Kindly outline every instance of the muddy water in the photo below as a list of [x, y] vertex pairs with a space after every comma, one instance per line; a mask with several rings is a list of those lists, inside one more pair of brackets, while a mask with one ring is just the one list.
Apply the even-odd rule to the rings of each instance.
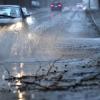
[[95, 88], [97, 87], [89, 89], [88, 88], [86, 89], [82, 89], [71, 91], [56, 91], [42, 92], [38, 92], [34, 91], [19, 93], [20, 94], [15, 94], [10, 92], [8, 93], [9, 92], [3, 93], [5, 92], [0, 93], [0, 100], [100, 100], [100, 88]]
[[[11, 87], [9, 91], [5, 90], [8, 88], [4, 89], [2, 87], [2, 91], [0, 93], [0, 100], [100, 100], [100, 86], [99, 82], [100, 78], [99, 70], [100, 70], [99, 66], [95, 66], [94, 67], [93, 62], [89, 62], [86, 58], [85, 60], [80, 59], [82, 60], [73, 59], [75, 60], [63, 61], [62, 62], [60, 61], [56, 62], [55, 65], [57, 68], [56, 72], [57, 71], [62, 71], [67, 70], [67, 72], [63, 75], [63, 79], [60, 80], [58, 85], [64, 87], [65, 87], [65, 92], [64, 90], [60, 90], [56, 89], [56, 90], [41, 91], [37, 89], [37, 90], [34, 88], [38, 86], [36, 86], [33, 88], [30, 84], [30, 88], [28, 91], [27, 89], [22, 91], [11, 91]], [[11, 74], [19, 77], [19, 73], [20, 75], [23, 74], [23, 75], [30, 74], [36, 74], [36, 72], [38, 72], [37, 75], [45, 73], [47, 73], [47, 72], [49, 68], [49, 64], [46, 62], [44, 63], [38, 62], [38, 66], [37, 63], [7, 63], [3, 65], [1, 65], [1, 69], [3, 69], [0, 71], [1, 75], [0, 76], [4, 75], [6, 73], [3, 73], [3, 72], [5, 68], [9, 70]], [[52, 73], [55, 69], [54, 66], [51, 70]], [[27, 85], [23, 88], [27, 88], [29, 86]], [[38, 70], [40, 67], [41, 65], [41, 70], [40, 71]], [[53, 79], [51, 77], [51, 76], [46, 77], [49, 78]], [[45, 81], [44, 80], [43, 85], [45, 84]], [[56, 75], [54, 73], [55, 77], [56, 79]], [[42, 69], [44, 69], [44, 72], [41, 71], [43, 71]]]

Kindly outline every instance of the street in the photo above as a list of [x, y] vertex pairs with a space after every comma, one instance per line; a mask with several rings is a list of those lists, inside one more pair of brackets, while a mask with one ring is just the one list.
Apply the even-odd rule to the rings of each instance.
[[[16, 76], [21, 70], [24, 75], [36, 74], [37, 71], [40, 65], [41, 66], [46, 70], [42, 71], [41, 71], [37, 74], [45, 73], [48, 69], [49, 63], [51, 64], [55, 61], [56, 61], [54, 65], [58, 67], [58, 71], [62, 71], [66, 69], [67, 71], [68, 72], [63, 75], [63, 78], [59, 84], [59, 86], [67, 87], [67, 86], [71, 87], [67, 92], [67, 94], [66, 91], [61, 92], [56, 90], [56, 91], [41, 92], [38, 95], [38, 92], [34, 92], [34, 93], [31, 91], [27, 93], [27, 91], [23, 93], [24, 97], [24, 99], [22, 96], [18, 98], [14, 94], [10, 93], [7, 94], [8, 96], [4, 98], [4, 94], [0, 93], [0, 100], [40, 100], [39, 96], [40, 98], [41, 96], [41, 100], [52, 100], [50, 99], [59, 100], [99, 100], [100, 98], [99, 94], [98, 93], [100, 92], [99, 87], [100, 89], [99, 81], [100, 77], [99, 68], [96, 64], [96, 60], [100, 57], [98, 57], [100, 54], [100, 34], [96, 29], [93, 24], [90, 20], [85, 11], [74, 10], [62, 11], [63, 12], [52, 11], [48, 8], [44, 8], [34, 12], [34, 10], [32, 16], [34, 20], [34, 25], [30, 27], [30, 32], [19, 31], [5, 32], [5, 28], [1, 30], [0, 35], [0, 62], [1, 66], [0, 75], [1, 80], [8, 74], [6, 73], [5, 75], [5, 68], [9, 71], [11, 75], [15, 75]], [[72, 86], [74, 85], [75, 90], [73, 90], [71, 86]], [[91, 77], [93, 77], [96, 76], [96, 79], [92, 79]], [[50, 70], [54, 71], [56, 69], [54, 68]], [[0, 84], [2, 85], [6, 84], [5, 82]], [[67, 65], [67, 68], [65, 68], [65, 65]], [[88, 93], [92, 93], [91, 95]], [[67, 80], [69, 81], [64, 81]], [[43, 85], [45, 84], [44, 82]]]
[[[3, 61], [11, 59], [13, 60], [16, 59], [16, 60], [22, 58], [33, 58], [37, 60], [42, 61], [48, 58], [48, 60], [53, 60], [53, 58], [56, 59], [60, 57], [64, 54], [66, 54], [72, 51], [74, 55], [74, 53], [76, 50], [76, 53], [78, 48], [78, 54], [80, 51], [80, 55], [81, 57], [81, 53], [86, 53], [91, 56], [91, 53], [98, 52], [99, 52], [99, 47], [96, 51], [95, 48], [93, 51], [91, 48], [90, 52], [88, 51], [85, 52], [85, 46], [89, 49], [92, 45], [94, 48], [99, 45], [99, 38], [100, 34], [97, 32], [95, 28], [89, 20], [84, 11], [75, 11], [57, 12], [51, 12], [50, 9], [46, 9], [46, 10], [40, 12], [36, 14], [33, 13], [34, 21], [34, 26], [31, 26], [30, 31], [29, 33], [22, 32], [18, 31], [10, 32], [2, 32], [1, 30], [0, 39], [0, 50], [1, 48], [0, 57], [1, 61]], [[74, 58], [76, 57], [72, 55], [73, 59]], [[82, 47], [83, 49], [84, 47], [84, 52], [83, 51]], [[75, 50], [74, 49], [75, 46]]]

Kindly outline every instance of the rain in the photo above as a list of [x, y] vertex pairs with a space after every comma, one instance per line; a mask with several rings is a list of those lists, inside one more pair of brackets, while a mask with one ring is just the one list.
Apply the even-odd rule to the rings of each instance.
[[[100, 88], [99, 90], [100, 84], [100, 68], [99, 70], [100, 62], [100, 27], [99, 20], [100, 14], [98, 13], [99, 9], [99, 2], [93, 2], [93, 0], [87, 0], [88, 2], [83, 1], [85, 0], [72, 0], [68, 2], [64, 0], [60, 1], [60, 7], [63, 5], [62, 9], [58, 8], [51, 8], [58, 6], [52, 1], [45, 2], [40, 2], [40, 0], [33, 0], [32, 6], [35, 2], [39, 2], [32, 8], [30, 8], [28, 14], [26, 8], [22, 9], [24, 15], [23, 19], [17, 18], [17, 16], [5, 15], [1, 9], [0, 14], [0, 24], [1, 22], [0, 31], [0, 89], [0, 100], [52, 100], [50, 99], [59, 100], [100, 100], [100, 94], [99, 96]], [[7, 13], [9, 11], [3, 10]], [[18, 8], [20, 6], [14, 6]], [[12, 23], [14, 19], [14, 24]], [[58, 0], [55, 2], [59, 2]], [[10, 23], [11, 25], [7, 24]]]

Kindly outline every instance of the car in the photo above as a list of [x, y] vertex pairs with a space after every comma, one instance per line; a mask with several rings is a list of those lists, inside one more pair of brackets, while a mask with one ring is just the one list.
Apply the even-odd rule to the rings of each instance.
[[35, 8], [40, 8], [40, 2], [36, 0], [32, 0], [31, 4], [32, 2], [32, 7]]
[[55, 10], [58, 11], [56, 10], [61, 11], [62, 9], [62, 3], [60, 2], [52, 2], [50, 5], [50, 7], [53, 12]]
[[28, 27], [32, 22], [31, 23], [32, 20], [30, 18], [31, 15], [30, 14], [26, 8], [24, 6], [24, 8], [18, 5], [0, 5], [0, 27], [1, 27], [7, 26], [7, 29], [12, 30], [19, 30], [26, 29], [26, 27]]
[[81, 3], [77, 3], [76, 6], [77, 9], [80, 10], [86, 10], [87, 9], [85, 5], [86, 4]]

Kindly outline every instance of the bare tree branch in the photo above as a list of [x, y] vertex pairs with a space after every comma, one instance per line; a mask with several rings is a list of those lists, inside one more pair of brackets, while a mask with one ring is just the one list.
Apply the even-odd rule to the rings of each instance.
[[63, 56], [59, 58], [52, 62], [52, 66], [51, 64], [48, 70], [47, 75], [48, 75], [50, 71], [51, 71], [54, 66], [55, 68], [55, 64], [58, 60], [59, 62], [63, 57]]

